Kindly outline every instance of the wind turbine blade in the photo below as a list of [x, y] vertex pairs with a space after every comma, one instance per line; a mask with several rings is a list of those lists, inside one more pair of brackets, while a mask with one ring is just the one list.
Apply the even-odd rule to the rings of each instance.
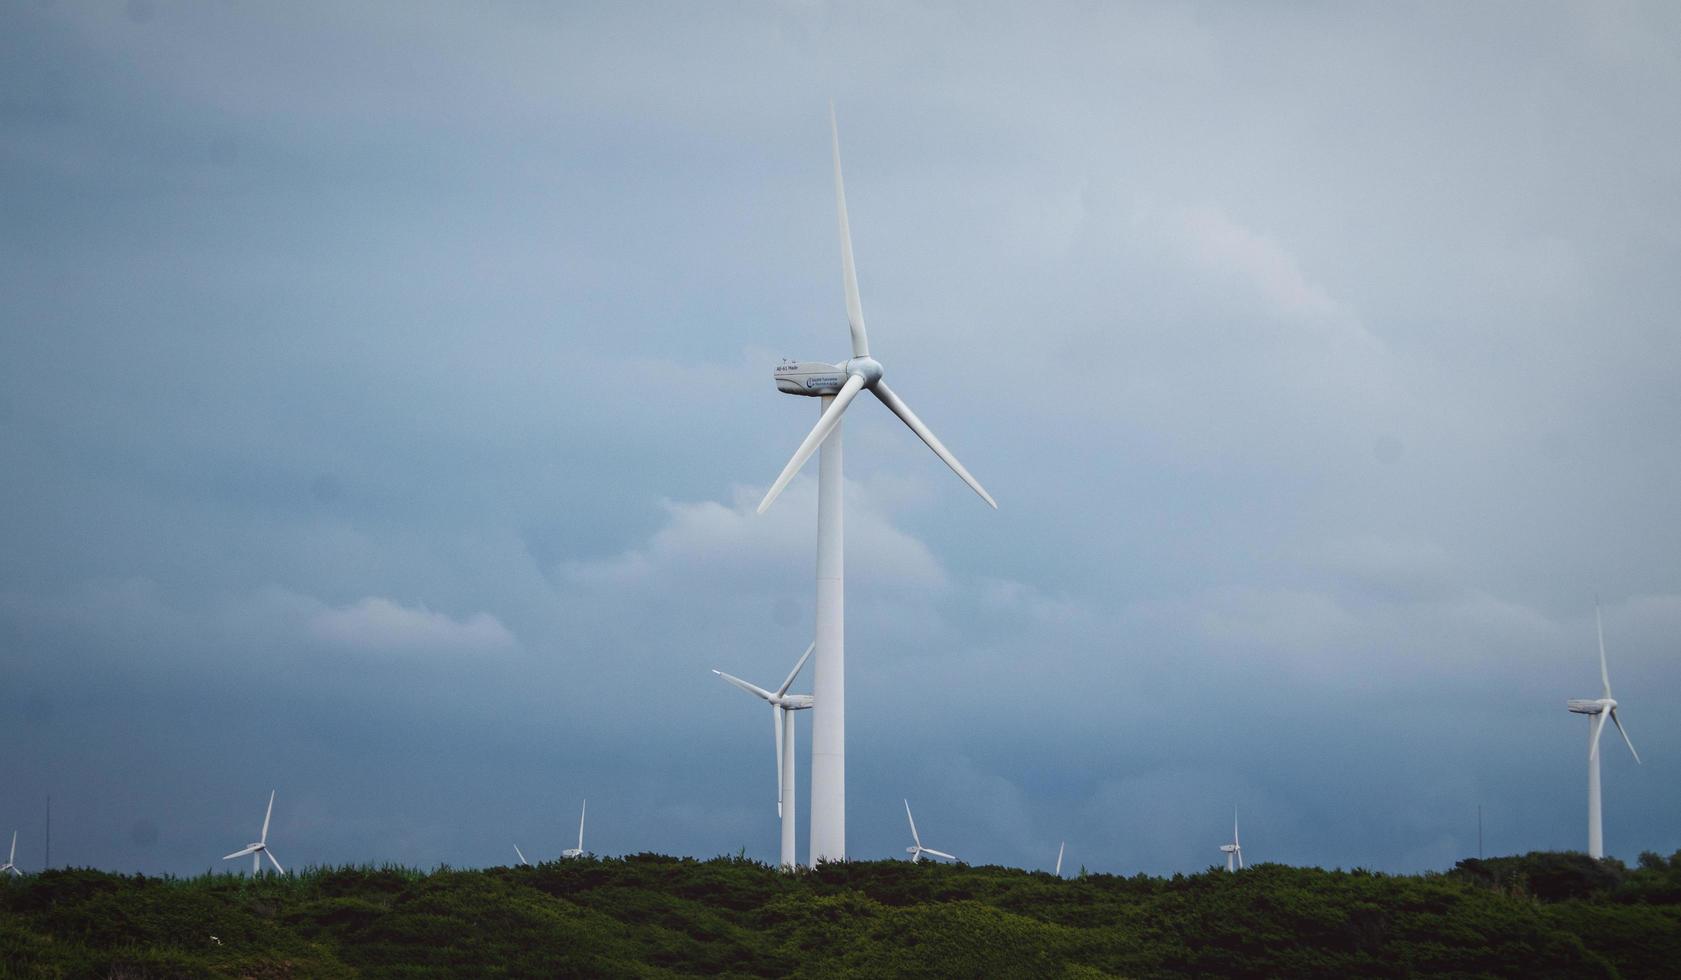
[[1612, 720], [1639, 765], [1640, 759], [1630, 740], [1622, 726], [1619, 719], [1616, 708], [1612, 708], [1609, 713]]
[[1599, 753], [1599, 743], [1605, 727], [1605, 722], [1608, 712], [1602, 711], [1593, 716], [1592, 729], [1589, 757], [1590, 760], [1597, 758]]
[[17, 838], [17, 832], [15, 829], [11, 842], [10, 852], [7, 864], [9, 866], [15, 865], [15, 853]]
[[832, 102], [830, 106], [833, 163], [838, 224], [843, 266], [843, 277], [848, 319], [854, 357], [860, 357], [868, 355], [867, 336], [861, 306], [851, 240], [838, 141], [838, 129]]
[[815, 641], [813, 641], [792, 670], [776, 693], [779, 697], [786, 694], [788, 690], [815, 649]]
[[883, 382], [878, 380], [871, 389], [877, 398], [896, 415], [944, 461], [965, 483], [994, 509], [998, 506], [992, 497], [908, 406]]
[[530, 863], [523, 854], [517, 844], [514, 844], [514, 848], [521, 864], [525, 866], [530, 866]]
[[713, 672], [728, 682], [741, 689], [757, 696], [767, 701], [773, 700], [775, 696], [766, 690], [727, 673], [714, 669]]
[[958, 860], [955, 855], [929, 848], [923, 848], [924, 853], [946, 858], [950, 860]]
[[921, 851], [920, 840], [907, 799], [904, 801], [908, 819], [913, 836], [913, 841]]
[[784, 794], [783, 777], [783, 726], [785, 722], [785, 712], [780, 706], [773, 704], [773, 738], [776, 750], [777, 809], [778, 817], [782, 816]]
[[838, 423], [847, 407], [862, 389], [865, 382], [861, 375], [851, 375], [792, 457], [757, 508], [757, 513], [763, 514]]
[[1603, 697], [1611, 698], [1611, 688], [1609, 682], [1605, 647], [1604, 642], [1602, 617], [1599, 605], [1596, 600], [1596, 623], [1598, 635], [1603, 687]]
[[266, 838], [270, 823], [270, 819], [272, 815], [272, 808], [275, 796], [275, 791], [271, 789], [271, 796], [265, 816], [259, 841], [266, 843]]
[[1059, 850], [1055, 868], [1055, 875], [1060, 877], [1060, 870], [1063, 860], [1065, 846], [1065, 842], [1062, 842], [1059, 846]]
[[1237, 808], [1234, 806], [1234, 845], [1240, 845], [1240, 842], [1238, 830], [1238, 819]]
[[262, 853], [272, 864], [278, 873], [283, 874], [287, 873], [286, 872], [269, 849], [263, 848]]
[[235, 852], [224, 856], [222, 860], [230, 860], [242, 857], [251, 854], [259, 849], [258, 845], [253, 844]]
[[578, 843], [578, 850], [582, 853], [584, 835], [585, 817], [587, 814], [587, 799], [585, 799], [581, 807]]

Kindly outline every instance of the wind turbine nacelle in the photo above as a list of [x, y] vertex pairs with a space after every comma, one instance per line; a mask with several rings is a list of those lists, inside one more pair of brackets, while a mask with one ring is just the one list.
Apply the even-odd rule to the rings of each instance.
[[785, 360], [776, 369], [774, 375], [778, 390], [784, 393], [809, 396], [830, 396], [838, 393], [848, 377], [842, 366], [823, 362], [797, 362]]
[[1605, 709], [1604, 703], [1598, 699], [1572, 699], [1567, 702], [1569, 712], [1591, 715], [1602, 713]]

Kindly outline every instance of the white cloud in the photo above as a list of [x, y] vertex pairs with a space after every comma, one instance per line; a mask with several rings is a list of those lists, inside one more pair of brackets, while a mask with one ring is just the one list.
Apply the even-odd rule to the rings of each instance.
[[[575, 585], [620, 587], [680, 584], [703, 592], [743, 589], [766, 591], [780, 589], [791, 577], [810, 578], [814, 561], [816, 485], [812, 478], [797, 478], [764, 516], [754, 512], [763, 491], [757, 488], [735, 487], [729, 504], [713, 501], [664, 501], [667, 522], [643, 544], [604, 560], [571, 562], [563, 568], [565, 578]], [[847, 482], [845, 542], [849, 554], [869, 556], [848, 574], [863, 589], [938, 591], [947, 585], [946, 573], [923, 542], [894, 526], [876, 503], [877, 496], [868, 486]]]
[[1083, 618], [1083, 606], [1066, 595], [1050, 595], [1030, 584], [1008, 579], [985, 579], [978, 583], [977, 598], [993, 613], [1017, 617], [1052, 626], [1071, 624]]
[[312, 636], [336, 646], [361, 651], [387, 653], [423, 652], [474, 654], [495, 653], [517, 649], [518, 642], [508, 629], [494, 616], [481, 611], [459, 620], [420, 605], [412, 608], [382, 597], [367, 597], [347, 607], [321, 610], [309, 618], [308, 631]]
[[1362, 622], [1330, 597], [1313, 591], [1258, 587], [1239, 587], [1203, 593], [1191, 602], [1201, 613], [1194, 619], [1201, 634], [1216, 645], [1266, 651], [1269, 661], [1278, 656], [1317, 657], [1343, 649], [1355, 642], [1362, 632]]
[[1189, 256], [1209, 272], [1228, 277], [1260, 299], [1279, 317], [1307, 324], [1342, 328], [1364, 334], [1353, 314], [1302, 271], [1296, 258], [1279, 242], [1239, 223], [1215, 205], [1204, 204], [1176, 210], [1169, 222]]
[[1396, 539], [1367, 534], [1332, 540], [1320, 552], [1329, 570], [1382, 596], [1400, 598], [1439, 597], [1452, 591], [1453, 561], [1446, 551], [1434, 542]]

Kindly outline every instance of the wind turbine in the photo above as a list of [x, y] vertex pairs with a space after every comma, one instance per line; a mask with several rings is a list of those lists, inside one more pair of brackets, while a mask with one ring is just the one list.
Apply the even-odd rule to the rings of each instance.
[[268, 848], [266, 841], [276, 791], [271, 790], [271, 795], [265, 815], [259, 840], [231, 854], [224, 856], [223, 860], [231, 860], [250, 854], [253, 859], [253, 877], [259, 873], [261, 866], [261, 859], [266, 856], [278, 872], [285, 874], [284, 870]]
[[584, 826], [585, 816], [587, 812], [587, 799], [585, 799], [581, 808], [578, 844], [576, 848], [564, 850], [561, 855], [564, 858], [575, 858], [582, 857], [585, 853], [583, 848]]
[[1244, 865], [1241, 845], [1239, 841], [1237, 812], [1234, 806], [1234, 826], [1233, 841], [1220, 847], [1221, 851], [1226, 854], [1227, 865], [1226, 870], [1230, 872], [1243, 869]]
[[1064, 841], [1059, 844], [1059, 850], [1054, 873], [1055, 876], [1060, 877], [1060, 871], [1063, 860], [1065, 845]]
[[517, 844], [513, 845], [521, 865], [529, 867], [530, 863], [523, 854]]
[[15, 865], [15, 853], [17, 838], [17, 831], [14, 829], [11, 845], [10, 854], [7, 861], [4, 865], [0, 865], [0, 873], [9, 872], [15, 876], [21, 877], [22, 873]]
[[954, 855], [923, 846], [920, 841], [907, 799], [905, 805], [908, 819], [913, 837], [913, 846], [906, 849], [911, 855], [911, 863], [918, 863], [923, 854], [946, 858], [954, 861], [958, 860]]
[[884, 366], [870, 356], [857, 282], [841, 168], [837, 126], [831, 104], [832, 151], [844, 291], [853, 357], [840, 363], [782, 361], [774, 373], [779, 392], [820, 398], [821, 415], [756, 509], [762, 515], [812, 455], [819, 451], [817, 575], [813, 693], [817, 701], [812, 727], [812, 802], [809, 863], [845, 859], [845, 735], [843, 479], [841, 425], [843, 414], [860, 392], [868, 389], [987, 503], [996, 509], [996, 502], [898, 395], [883, 382]]
[[796, 865], [796, 835], [795, 724], [788, 712], [811, 708], [815, 700], [811, 695], [788, 695], [788, 690], [813, 652], [814, 642], [801, 657], [780, 687], [774, 693], [718, 670], [712, 671], [729, 683], [769, 703], [773, 710], [774, 738], [777, 756], [778, 813], [781, 820], [781, 840], [780, 867], [790, 868]]
[[1614, 723], [1638, 764], [1640, 759], [1618, 717], [1618, 703], [1611, 695], [1603, 634], [1602, 615], [1596, 601], [1596, 623], [1598, 634], [1603, 690], [1601, 697], [1596, 699], [1572, 699], [1567, 702], [1569, 712], [1590, 715], [1588, 770], [1588, 855], [1596, 859], [1604, 857], [1603, 840], [1599, 742], [1604, 730], [1607, 717]]

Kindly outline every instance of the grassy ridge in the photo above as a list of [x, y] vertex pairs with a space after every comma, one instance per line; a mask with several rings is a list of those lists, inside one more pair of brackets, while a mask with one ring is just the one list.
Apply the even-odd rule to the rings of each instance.
[[1579, 855], [1540, 854], [1465, 863], [1445, 875], [1401, 876], [1262, 865], [1236, 875], [1215, 871], [1169, 879], [1088, 875], [1070, 881], [1008, 868], [856, 861], [788, 875], [749, 861], [681, 859], [652, 855], [554, 862], [532, 867], [422, 873], [398, 868], [312, 869], [293, 876], [153, 878], [80, 870], [56, 871], [0, 884], [0, 977], [132, 977], [761, 976], [906, 975], [1095, 977], [1197, 974], [1324, 977], [1433, 975], [1555, 977], [1673, 976], [1681, 964], [1681, 856], [1646, 855], [1636, 869]]

